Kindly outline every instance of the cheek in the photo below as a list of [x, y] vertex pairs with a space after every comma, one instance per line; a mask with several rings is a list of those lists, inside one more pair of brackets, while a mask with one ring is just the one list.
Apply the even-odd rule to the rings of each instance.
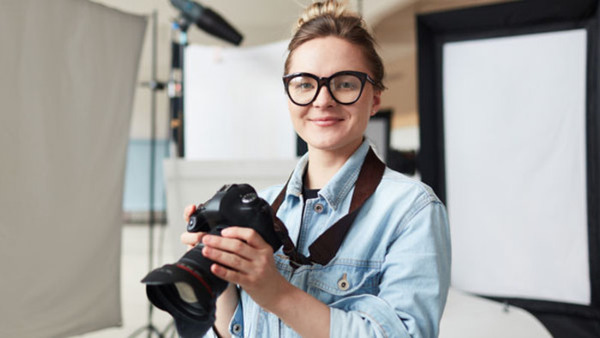
[[371, 116], [370, 114], [364, 114], [361, 119], [359, 128], [363, 130], [363, 133], [366, 132], [367, 127]]
[[294, 111], [296, 107], [295, 103], [294, 105], [288, 98], [287, 102], [288, 110], [289, 111], [291, 116], [295, 115], [294, 114]]
[[355, 112], [358, 116], [359, 121], [360, 119], [360, 124], [365, 126], [365, 129], [369, 120], [374, 114], [372, 111], [373, 108], [372, 103], [370, 100], [365, 100], [360, 106], [360, 108]]
[[288, 99], [288, 109], [290, 117], [295, 129], [299, 126], [299, 124], [300, 120], [304, 113], [304, 111], [303, 107], [298, 106], [294, 104], [290, 101]]

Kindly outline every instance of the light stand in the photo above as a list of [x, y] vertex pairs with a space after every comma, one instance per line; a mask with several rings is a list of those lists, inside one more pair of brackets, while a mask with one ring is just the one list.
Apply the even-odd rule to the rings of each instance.
[[[157, 67], [157, 23], [158, 17], [156, 9], [153, 13], [152, 38], [152, 50], [151, 81], [142, 84], [151, 89], [151, 109], [150, 144], [149, 201], [149, 245], [148, 258], [150, 271], [154, 268], [153, 258], [154, 254], [154, 236], [155, 214], [154, 206], [155, 184], [155, 177], [156, 133], [156, 92], [165, 88], [165, 84], [157, 81], [156, 69]], [[148, 320], [147, 324], [134, 332], [128, 337], [135, 337], [147, 331], [149, 338], [154, 334], [160, 338], [165, 337], [154, 325], [152, 321], [153, 305], [149, 302], [148, 311]]]
[[[171, 117], [170, 126], [172, 133], [172, 138], [174, 145], [173, 153], [178, 157], [184, 157], [185, 152], [184, 145], [184, 59], [185, 49], [188, 44], [187, 35], [187, 30], [190, 24], [188, 20], [182, 17], [172, 23], [171, 59], [171, 64], [170, 77], [168, 85], [168, 95], [170, 99], [170, 115]], [[178, 39], [174, 38], [175, 33], [179, 35]]]

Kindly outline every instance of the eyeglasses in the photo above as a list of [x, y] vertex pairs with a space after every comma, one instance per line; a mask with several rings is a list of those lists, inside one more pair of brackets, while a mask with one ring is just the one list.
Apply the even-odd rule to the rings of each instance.
[[286, 92], [291, 101], [295, 104], [301, 106], [306, 106], [312, 103], [317, 97], [320, 91], [321, 87], [326, 86], [333, 99], [339, 104], [348, 105], [355, 103], [360, 97], [367, 81], [374, 85], [377, 83], [366, 73], [355, 71], [340, 71], [328, 77], [321, 77], [308, 73], [295, 73], [283, 76], [283, 80]]

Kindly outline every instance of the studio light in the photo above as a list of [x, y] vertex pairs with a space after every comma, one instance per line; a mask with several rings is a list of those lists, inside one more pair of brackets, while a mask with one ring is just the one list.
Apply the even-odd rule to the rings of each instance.
[[186, 0], [170, 0], [173, 6], [181, 11], [181, 18], [187, 22], [180, 26], [187, 28], [192, 23], [202, 30], [210, 34], [235, 45], [239, 45], [243, 39], [242, 35], [218, 14], [210, 9], [201, 5], [197, 2]]

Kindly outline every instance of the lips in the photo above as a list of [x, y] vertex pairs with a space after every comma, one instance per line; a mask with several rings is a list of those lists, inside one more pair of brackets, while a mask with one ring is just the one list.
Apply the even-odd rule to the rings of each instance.
[[334, 125], [344, 120], [343, 118], [331, 117], [321, 117], [317, 118], [311, 118], [308, 120], [318, 126], [325, 127]]

